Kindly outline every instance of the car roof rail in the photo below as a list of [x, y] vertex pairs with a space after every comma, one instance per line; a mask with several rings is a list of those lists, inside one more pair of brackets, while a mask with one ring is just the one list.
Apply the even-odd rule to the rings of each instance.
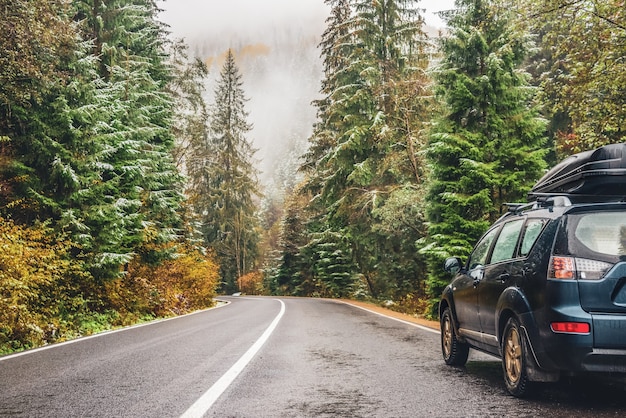
[[530, 209], [536, 206], [536, 202], [533, 202], [529, 203], [504, 203], [503, 206], [506, 206], [509, 213], [513, 213], [518, 214], [524, 211], [525, 210]]

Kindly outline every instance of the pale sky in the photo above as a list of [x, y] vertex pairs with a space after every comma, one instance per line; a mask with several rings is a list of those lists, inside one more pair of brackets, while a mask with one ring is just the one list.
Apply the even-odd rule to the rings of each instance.
[[[164, 10], [159, 19], [169, 25], [173, 38], [184, 38], [191, 47], [190, 52], [206, 60], [220, 55], [230, 48], [239, 54], [248, 47], [268, 46], [267, 52], [259, 55], [261, 60], [252, 67], [244, 60], [239, 60], [240, 69], [243, 74], [244, 91], [249, 100], [247, 108], [253, 129], [249, 136], [258, 151], [256, 155], [263, 183], [267, 185], [272, 183], [275, 173], [284, 171], [283, 165], [290, 161], [286, 155], [290, 152], [301, 155], [316, 118], [311, 101], [319, 98], [322, 69], [320, 53], [316, 47], [324, 30], [330, 9], [322, 0], [157, 0], [157, 5]], [[432, 12], [454, 8], [454, 0], [422, 0], [418, 6], [426, 10], [424, 17], [428, 25], [440, 28], [445, 24]], [[218, 65], [211, 67], [206, 93], [212, 94], [211, 83], [219, 73]], [[207, 96], [209, 103], [214, 99]]]
[[[166, 11], [161, 15], [162, 20], [169, 24], [177, 37], [187, 37], [192, 36], [200, 31], [213, 33], [221, 31], [231, 32], [232, 31], [268, 28], [280, 24], [302, 25], [321, 20], [322, 24], [328, 14], [328, 8], [322, 0], [159, 0], [158, 5]], [[438, 27], [443, 26], [443, 22], [433, 13], [437, 11], [450, 9], [454, 7], [454, 0], [422, 0], [418, 6], [427, 10], [424, 16], [427, 24]]]

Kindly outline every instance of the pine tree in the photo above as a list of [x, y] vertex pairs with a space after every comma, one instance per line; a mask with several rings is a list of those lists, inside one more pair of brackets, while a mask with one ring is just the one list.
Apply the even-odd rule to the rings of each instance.
[[442, 271], [443, 260], [449, 256], [463, 256], [468, 254], [473, 244], [499, 214], [501, 205], [506, 202], [523, 200], [528, 190], [541, 175], [545, 167], [543, 146], [544, 142], [545, 123], [530, 102], [533, 90], [529, 86], [527, 74], [519, 70], [528, 50], [528, 39], [510, 30], [506, 10], [496, 8], [493, 2], [486, 0], [458, 0], [458, 11], [448, 21], [452, 36], [443, 40], [443, 60], [437, 72], [438, 93], [446, 105], [444, 114], [435, 127], [428, 148], [428, 156], [433, 170], [428, 199], [428, 214], [430, 243], [421, 250], [429, 257], [431, 296], [438, 297], [448, 278]]
[[220, 261], [223, 282], [227, 291], [235, 290], [236, 280], [251, 271], [255, 265], [259, 238], [258, 225], [254, 198], [259, 194], [257, 175], [253, 159], [255, 151], [246, 136], [253, 127], [247, 122], [248, 114], [245, 108], [246, 99], [244, 94], [242, 80], [233, 53], [229, 50], [215, 90], [215, 102], [209, 113], [209, 137], [202, 154], [207, 160], [189, 170], [195, 194], [193, 201], [196, 213], [202, 217], [205, 244], [215, 249]]
[[[309, 189], [318, 195], [314, 201], [320, 205], [319, 220], [313, 224], [320, 229], [311, 233], [311, 243], [319, 243], [321, 252], [325, 252], [324, 237], [344, 236], [348, 240], [352, 263], [335, 263], [355, 270], [345, 271], [355, 280], [365, 279], [370, 294], [376, 297], [394, 297], [399, 283], [411, 278], [417, 286], [417, 265], [410, 263], [401, 273], [395, 267], [400, 260], [410, 260], [414, 250], [392, 245], [377, 226], [381, 221], [387, 200], [402, 190], [417, 189], [421, 180], [422, 164], [417, 160], [419, 124], [427, 106], [426, 38], [421, 29], [422, 22], [414, 1], [358, 1], [347, 11], [349, 3], [337, 1], [322, 46], [325, 52], [326, 76], [322, 91], [327, 96], [318, 103], [320, 121], [316, 127], [306, 168], [310, 170]], [[406, 238], [414, 241], [420, 236]]]
[[97, 71], [101, 81], [98, 91], [102, 107], [101, 119], [96, 127], [98, 150], [96, 156], [97, 179], [78, 195], [85, 226], [90, 230], [83, 247], [95, 274], [102, 277], [114, 277], [135, 254], [141, 255], [145, 262], [157, 262], [168, 255], [159, 249], [163, 243], [176, 241], [181, 225], [178, 209], [183, 196], [180, 192], [182, 183], [172, 159], [174, 141], [170, 131], [172, 104], [165, 91], [165, 86], [169, 79], [164, 49], [165, 37], [164, 29], [156, 20], [157, 8], [151, 0], [94, 0], [79, 3], [77, 16], [83, 23], [84, 37], [93, 36], [93, 55], [98, 57]]

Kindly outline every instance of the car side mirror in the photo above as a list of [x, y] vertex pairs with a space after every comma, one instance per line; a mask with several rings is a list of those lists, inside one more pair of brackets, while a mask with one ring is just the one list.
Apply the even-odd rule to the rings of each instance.
[[446, 260], [444, 264], [444, 270], [449, 273], [454, 274], [458, 273], [461, 269], [462, 268], [462, 264], [461, 260], [457, 257], [451, 257], [447, 259]]

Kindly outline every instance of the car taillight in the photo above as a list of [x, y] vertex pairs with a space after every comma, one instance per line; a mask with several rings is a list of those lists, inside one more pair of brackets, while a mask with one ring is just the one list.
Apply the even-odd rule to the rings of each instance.
[[575, 268], [574, 259], [570, 257], [563, 257], [553, 256], [550, 263], [550, 268], [549, 277], [556, 279], [574, 279], [576, 274]]
[[549, 278], [553, 279], [570, 280], [578, 279], [579, 280], [600, 280], [612, 266], [612, 264], [601, 261], [578, 258], [571, 257], [553, 256], [550, 261]]
[[609, 263], [600, 261], [592, 260], [587, 259], [575, 258], [576, 264], [576, 268], [578, 272], [579, 279], [584, 280], [598, 280], [602, 278], [606, 273], [613, 265]]
[[551, 328], [553, 332], [558, 333], [581, 334], [590, 334], [590, 327], [589, 323], [579, 322], [551, 322]]

